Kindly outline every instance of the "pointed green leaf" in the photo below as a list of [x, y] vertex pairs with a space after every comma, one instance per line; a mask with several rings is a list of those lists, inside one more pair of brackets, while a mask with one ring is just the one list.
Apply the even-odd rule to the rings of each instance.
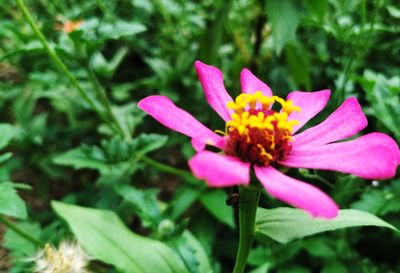
[[0, 164], [11, 158], [13, 154], [9, 152], [8, 153], [2, 154], [0, 154]]
[[2, 182], [0, 185], [0, 214], [2, 214], [13, 217], [21, 219], [27, 219], [27, 212], [25, 203], [19, 196], [16, 191], [12, 182]]
[[281, 243], [287, 243], [291, 241], [315, 234], [327, 231], [350, 227], [369, 226], [376, 226], [389, 228], [398, 231], [395, 227], [374, 215], [367, 212], [351, 209], [346, 209], [340, 210], [339, 215], [335, 218], [330, 220], [318, 218], [314, 218], [307, 213], [301, 210], [292, 208], [282, 208], [268, 209], [258, 208], [257, 212], [255, 234], [257, 239], [261, 241], [266, 240], [270, 238]]
[[270, 24], [271, 24], [272, 34], [276, 51], [279, 55], [284, 46], [289, 42], [292, 42], [296, 40], [296, 31], [300, 21], [300, 14], [294, 5], [294, 2], [290, 0], [271, 0], [267, 2], [267, 13]]
[[0, 124], [0, 149], [4, 148], [11, 140], [14, 136], [15, 132], [14, 127], [9, 124]]
[[67, 221], [72, 231], [89, 255], [106, 263], [111, 264], [123, 272], [130, 273], [151, 273], [155, 272], [172, 273], [184, 273], [188, 272], [179, 258], [170, 248], [161, 242], [138, 235], [128, 229], [114, 212], [105, 210], [87, 208], [53, 201], [52, 205], [55, 211], [63, 218]]

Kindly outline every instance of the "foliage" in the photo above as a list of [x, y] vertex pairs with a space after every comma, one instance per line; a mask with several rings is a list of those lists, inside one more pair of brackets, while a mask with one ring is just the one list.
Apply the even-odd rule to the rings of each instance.
[[[139, 100], [151, 94], [165, 94], [212, 129], [224, 128], [220, 119], [209, 111], [193, 68], [195, 59], [223, 68], [227, 89], [234, 94], [240, 92], [239, 74], [242, 67], [248, 67], [283, 98], [291, 90], [314, 90], [331, 89], [333, 98], [320, 116], [312, 120], [310, 125], [317, 124], [348, 96], [358, 97], [370, 121], [366, 131], [384, 131], [400, 141], [399, 23], [400, 11], [396, 1], [270, 0], [206, 1], [153, 0], [115, 1], [92, 0], [78, 1], [26, 1], [33, 20], [43, 34], [47, 49], [29, 24], [19, 5], [0, 0], [0, 131], [0, 219], [7, 229], [0, 228], [1, 245], [7, 252], [7, 261], [0, 263], [0, 271], [16, 273], [32, 271], [31, 258], [44, 243], [57, 244], [66, 238], [75, 238], [94, 259], [91, 265], [92, 272], [232, 272], [237, 246], [237, 207], [225, 206], [226, 194], [222, 189], [208, 189], [188, 172], [187, 161], [195, 153], [187, 139], [160, 126], [135, 106]], [[295, 209], [278, 207], [283, 205], [266, 194], [261, 196], [256, 233], [259, 239], [251, 251], [247, 270], [252, 273], [283, 272], [363, 273], [400, 271], [397, 247], [400, 242], [396, 227], [400, 227], [400, 176], [386, 181], [369, 181], [347, 175], [324, 171], [290, 170], [294, 177], [313, 183], [331, 195], [343, 210], [339, 218], [330, 222], [311, 218]], [[77, 28], [66, 32], [68, 22]], [[370, 225], [389, 228], [364, 227]], [[352, 226], [361, 228], [338, 229]]]

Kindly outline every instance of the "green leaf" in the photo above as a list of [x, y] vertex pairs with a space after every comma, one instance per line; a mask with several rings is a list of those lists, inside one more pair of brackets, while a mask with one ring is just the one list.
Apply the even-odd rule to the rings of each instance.
[[98, 29], [100, 37], [103, 39], [119, 39], [126, 36], [132, 36], [142, 32], [146, 31], [146, 27], [142, 24], [135, 22], [117, 21], [117, 22], [113, 24], [107, 23], [101, 24]]
[[225, 2], [221, 7], [217, 13], [214, 20], [210, 22], [208, 27], [203, 36], [199, 48], [199, 59], [207, 63], [214, 63], [217, 61], [219, 50], [221, 46], [225, 32], [225, 27], [227, 23], [229, 13], [232, 8], [234, 1], [230, 0]]
[[397, 140], [400, 140], [400, 119], [398, 118], [400, 115], [400, 107], [399, 109], [400, 101], [400, 76], [395, 76], [391, 78], [386, 78], [383, 74], [379, 74], [368, 70], [364, 72], [363, 77], [359, 80], [366, 93], [366, 98], [371, 106], [372, 112], [375, 117], [389, 130], [394, 134]]
[[9, 124], [3, 124], [5, 123], [1, 124], [0, 125], [0, 149], [4, 148], [11, 140], [14, 136], [15, 135], [15, 131], [14, 127]]
[[185, 264], [185, 265], [189, 270], [192, 273], [200, 273], [198, 266], [199, 266], [199, 261], [198, 263], [197, 258], [195, 255], [195, 249], [190, 245], [188, 243], [186, 239], [182, 234], [181, 236], [173, 237], [169, 239], [166, 243], [177, 253], [178, 253], [180, 257]]
[[215, 218], [231, 227], [235, 226], [233, 210], [230, 206], [226, 205], [226, 193], [222, 190], [211, 190], [204, 193], [200, 196], [200, 200], [203, 205]]
[[326, 0], [305, 0], [303, 1], [309, 10], [317, 19], [321, 21], [323, 19], [327, 9], [328, 5], [328, 1]]
[[[7, 249], [11, 251], [13, 257], [22, 257], [26, 258], [28, 256], [33, 256], [37, 250], [37, 246], [31, 241], [26, 239], [17, 233], [13, 230], [9, 228], [6, 232], [4, 236], [4, 245]], [[15, 225], [20, 229], [25, 231], [29, 231], [29, 235], [36, 239], [40, 242], [40, 237], [42, 233], [39, 223], [33, 222], [19, 222]]]
[[349, 272], [346, 265], [345, 265], [338, 261], [336, 261], [332, 260], [334, 261], [329, 261], [324, 267], [321, 273], [347, 273]]
[[190, 270], [191, 273], [211, 273], [213, 272], [209, 258], [206, 252], [201, 244], [194, 236], [190, 231], [186, 230], [179, 236], [171, 238], [168, 243], [180, 256], [182, 260], [184, 260], [185, 264]]
[[12, 182], [2, 182], [0, 185], [0, 213], [8, 216], [17, 218], [22, 219], [27, 219], [27, 211], [25, 203], [19, 196], [16, 191]]
[[162, 220], [162, 217], [160, 209], [158, 205], [158, 201], [156, 197], [159, 190], [157, 189], [152, 189], [140, 190], [128, 185], [120, 184], [115, 186], [117, 193], [123, 197], [125, 201], [132, 205], [135, 209], [134, 210], [135, 214], [139, 215], [140, 219], [144, 222], [145, 226], [149, 226], [151, 224], [155, 226]]
[[311, 80], [309, 72], [309, 58], [307, 53], [304, 48], [302, 48], [300, 44], [289, 44], [285, 49], [286, 60], [288, 65], [288, 69], [290, 74], [294, 80], [296, 84], [302, 88], [304, 88], [308, 91], [311, 91]]
[[168, 137], [163, 135], [155, 134], [145, 134], [143, 133], [133, 140], [136, 146], [136, 152], [139, 154], [143, 155], [158, 149], [162, 147], [167, 143]]
[[62, 165], [73, 166], [75, 169], [86, 168], [101, 170], [108, 167], [106, 158], [103, 151], [99, 147], [93, 146], [92, 147], [85, 145], [83, 145], [75, 149], [70, 150], [54, 158], [54, 163]]
[[170, 204], [169, 208], [170, 212], [170, 216], [172, 220], [176, 220], [195, 202], [196, 202], [200, 195], [202, 190], [199, 186], [199, 188], [194, 188], [193, 186], [189, 185], [181, 185], [183, 186], [177, 188], [172, 199], [174, 201]]
[[372, 190], [366, 192], [362, 194], [361, 199], [355, 202], [351, 205], [351, 208], [364, 211], [367, 211], [374, 214], [379, 214], [380, 210], [381, 211], [388, 201], [388, 199], [386, 196], [385, 192], [384, 192], [380, 190]]
[[10, 152], [4, 154], [0, 154], [0, 164], [11, 158], [13, 154]]
[[346, 209], [340, 210], [339, 214], [336, 218], [328, 220], [318, 218], [314, 218], [302, 210], [291, 208], [282, 208], [268, 209], [258, 208], [257, 212], [255, 234], [258, 240], [264, 241], [270, 238], [281, 243], [287, 243], [291, 241], [315, 234], [327, 231], [350, 227], [369, 226], [376, 226], [389, 228], [398, 231], [395, 227], [374, 215], [367, 212], [350, 209]]
[[159, 272], [172, 273], [183, 273], [188, 272], [185, 268], [182, 262], [170, 248], [161, 242], [138, 235], [128, 229], [114, 212], [110, 211], [82, 207], [53, 201], [52, 206], [57, 213], [67, 221], [72, 231], [89, 255], [106, 263], [114, 265], [117, 269], [123, 272], [132, 273], [140, 272], [147, 273]]
[[267, 2], [267, 13], [272, 30], [272, 34], [274, 41], [274, 43], [277, 54], [280, 54], [281, 51], [288, 42], [292, 42], [296, 41], [296, 31], [300, 21], [300, 14], [294, 5], [293, 1], [289, 0], [271, 0]]
[[195, 255], [198, 263], [198, 269], [200, 273], [209, 273], [213, 272], [209, 258], [205, 250], [201, 244], [191, 232], [187, 230], [185, 230], [183, 234], [183, 236], [190, 247], [195, 251]]

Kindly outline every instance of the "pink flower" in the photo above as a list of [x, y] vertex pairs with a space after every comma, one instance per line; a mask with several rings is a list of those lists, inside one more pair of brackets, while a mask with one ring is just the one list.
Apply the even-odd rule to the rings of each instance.
[[[387, 135], [376, 132], [343, 142], [337, 142], [353, 136], [362, 130], [367, 126], [367, 120], [356, 98], [349, 98], [323, 122], [312, 128], [296, 133], [301, 127], [324, 108], [330, 98], [330, 91], [306, 92], [295, 91], [290, 93], [286, 100], [273, 96], [270, 88], [245, 68], [241, 71], [240, 80], [243, 93], [233, 100], [224, 87], [223, 76], [220, 70], [196, 60], [195, 67], [208, 103], [226, 122], [225, 131], [218, 131], [222, 136], [209, 129], [187, 112], [177, 107], [171, 100], [164, 96], [150, 96], [140, 101], [138, 106], [165, 126], [192, 138], [192, 143], [197, 153], [188, 163], [196, 178], [203, 179], [212, 187], [223, 187], [237, 185], [249, 185], [251, 167], [268, 193], [278, 199], [309, 212], [314, 216], [333, 218], [338, 214], [338, 207], [330, 197], [317, 188], [307, 183], [289, 177], [277, 170], [277, 166], [331, 170], [352, 174], [367, 179], [384, 179], [393, 177], [400, 162], [400, 151], [395, 141]], [[206, 145], [219, 147], [224, 153], [216, 153], [205, 150]], [[271, 107], [275, 103], [281, 106], [280, 112]]]

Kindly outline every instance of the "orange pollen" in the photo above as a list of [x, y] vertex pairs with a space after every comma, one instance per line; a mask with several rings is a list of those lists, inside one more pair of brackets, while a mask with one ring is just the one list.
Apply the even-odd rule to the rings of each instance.
[[[260, 90], [252, 94], [242, 94], [237, 97], [234, 102], [229, 102], [226, 107], [234, 111], [231, 115], [231, 119], [226, 124], [225, 133], [227, 137], [227, 144], [225, 150], [225, 154], [239, 157], [243, 161], [262, 166], [267, 166], [276, 161], [284, 159], [291, 149], [293, 139], [291, 136], [293, 126], [298, 124], [298, 121], [288, 118], [291, 113], [295, 111], [300, 112], [300, 107], [293, 105], [293, 102], [289, 100], [286, 101], [276, 96], [269, 97], [264, 95]], [[274, 102], [280, 103], [281, 110], [280, 112], [270, 109]]]

